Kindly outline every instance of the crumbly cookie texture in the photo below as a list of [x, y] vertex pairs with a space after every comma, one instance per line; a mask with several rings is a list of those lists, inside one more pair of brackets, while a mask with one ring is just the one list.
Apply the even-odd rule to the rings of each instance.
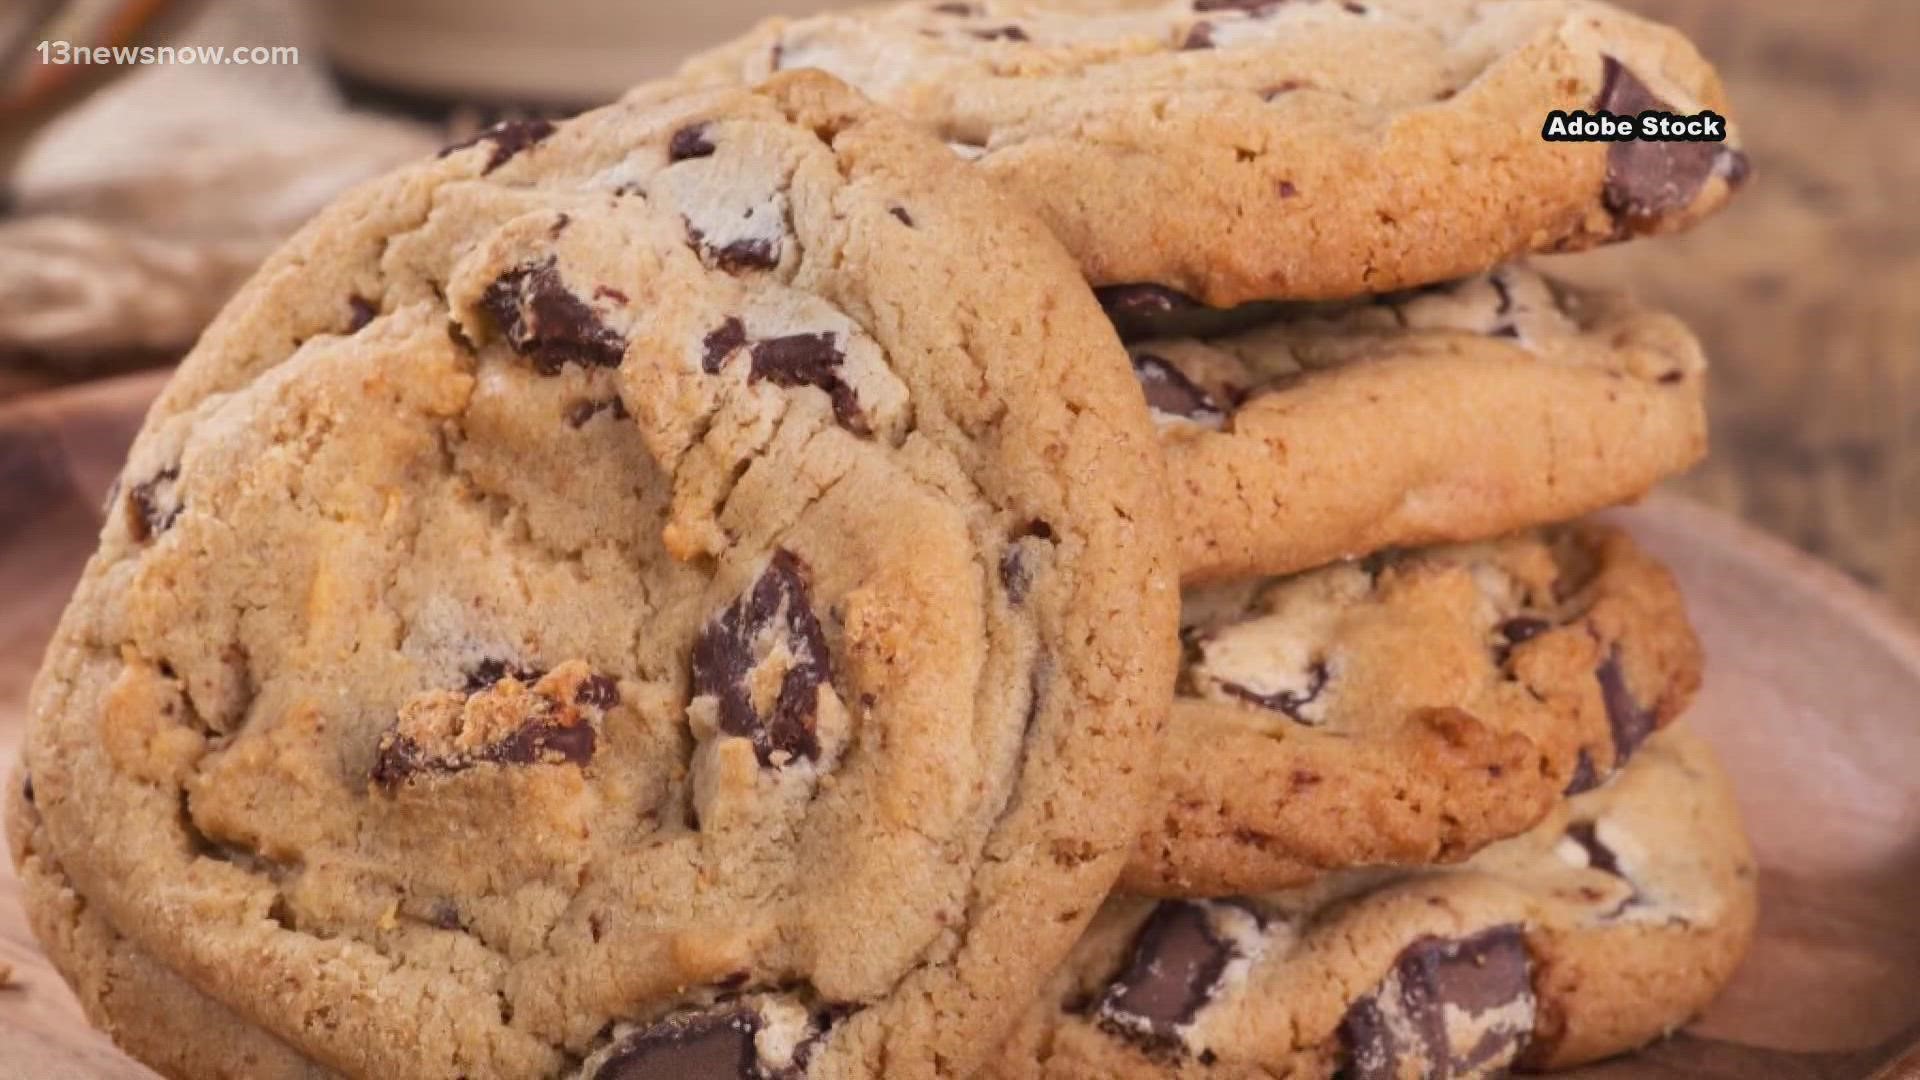
[[74, 890], [52, 848], [27, 783], [17, 775], [7, 785], [4, 813], [8, 846], [20, 880], [24, 907], [37, 940], [71, 987], [89, 1021], [129, 1053], [166, 1076], [180, 1080], [339, 1080], [339, 1074], [317, 1065], [200, 990], [117, 931], [91, 903]]
[[1390, 552], [1289, 577], [1188, 591], [1183, 634], [1187, 658], [1164, 753], [1162, 788], [1121, 884], [1124, 889], [1154, 895], [1217, 895], [1295, 887], [1346, 867], [1453, 862], [1535, 825], [1565, 793], [1588, 790], [1622, 766], [1651, 733], [1680, 715], [1699, 687], [1703, 657], [1671, 574], [1616, 528], [1577, 523], [1480, 544]]
[[1554, 143], [1540, 137], [1551, 110], [1729, 112], [1716, 73], [1678, 32], [1590, 0], [922, 0], [800, 19], [775, 19], [686, 65], [688, 76], [722, 82], [754, 81], [774, 71], [810, 67], [828, 70], [911, 115], [1038, 209], [1098, 285], [1157, 283], [1220, 307], [1258, 299], [1326, 299], [1404, 288], [1476, 272], [1528, 251], [1567, 250], [1683, 228], [1720, 207], [1749, 172], [1736, 129], [1725, 143]]
[[820, 73], [793, 73], [752, 91], [653, 89], [565, 124], [514, 123], [349, 195], [269, 262], [209, 331], [151, 413], [113, 496], [103, 537], [33, 689], [25, 754], [43, 852], [127, 945], [314, 1065], [353, 1076], [636, 1077], [724, 1061], [779, 1077], [960, 1077], [978, 1063], [1090, 917], [1127, 858], [1176, 671], [1177, 591], [1153, 429], [1118, 342], [1070, 259], [1039, 223], [935, 142]]
[[1353, 872], [1305, 890], [1232, 899], [1155, 901], [1121, 897], [1111, 900], [987, 1075], [1002, 1080], [1190, 1077], [1211, 1080], [1338, 1076], [1366, 1079], [1503, 1076], [1508, 1068], [1565, 1068], [1631, 1049], [1684, 1025], [1724, 986], [1750, 940], [1756, 912], [1756, 871], [1729, 784], [1705, 744], [1683, 726], [1656, 735], [1624, 771], [1604, 786], [1567, 800], [1533, 831], [1489, 848], [1464, 865], [1405, 873]]
[[1699, 343], [1678, 319], [1615, 295], [1567, 288], [1520, 264], [1446, 284], [1354, 302], [1254, 305], [1223, 311], [1193, 307], [1156, 290], [1107, 290], [1106, 307], [1129, 339], [1134, 367], [1154, 413], [1168, 461], [1184, 579], [1203, 582], [1291, 572], [1389, 547], [1475, 540], [1571, 518], [1641, 496], [1659, 480], [1696, 464], [1706, 451], [1706, 362]]
[[[1619, 1053], [1667, 1033], [1701, 1010], [1730, 976], [1749, 942], [1756, 913], [1756, 873], [1726, 778], [1705, 745], [1683, 725], [1655, 735], [1635, 761], [1607, 785], [1570, 799], [1530, 833], [1489, 848], [1462, 866], [1401, 873], [1350, 871], [1305, 890], [1239, 899], [1154, 901], [1122, 897], [1110, 900], [984, 1076], [1004, 1078], [1248, 1078], [1342, 1075], [1388, 1078], [1443, 1073], [1465, 1078], [1499, 1073], [1508, 1066], [1561, 1069]], [[186, 1080], [320, 1080], [337, 1075], [323, 1070], [146, 957], [70, 888], [15, 784], [9, 827], [37, 931], [76, 986], [91, 1017], [167, 1075]]]

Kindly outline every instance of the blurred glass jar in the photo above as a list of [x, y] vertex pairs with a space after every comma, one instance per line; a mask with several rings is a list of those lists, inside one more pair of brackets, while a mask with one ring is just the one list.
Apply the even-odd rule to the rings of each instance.
[[641, 0], [307, 0], [320, 40], [336, 79], [353, 95], [429, 111], [459, 105], [502, 106], [567, 111], [611, 100], [636, 82], [672, 72], [687, 55], [741, 32], [765, 15], [819, 11], [835, 5], [825, 0], [702, 0], [698, 3], [660, 3]]

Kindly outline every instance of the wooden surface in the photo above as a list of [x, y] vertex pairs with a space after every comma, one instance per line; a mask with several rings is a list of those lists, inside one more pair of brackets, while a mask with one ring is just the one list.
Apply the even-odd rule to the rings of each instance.
[[1618, 0], [1625, 6], [1682, 27], [1722, 71], [1757, 170], [1751, 184], [1725, 213], [1688, 235], [1634, 244], [1552, 263], [1569, 275], [1623, 285], [1680, 313], [1701, 334], [1714, 364], [1710, 380], [1712, 457], [1680, 487], [1836, 564], [1920, 617], [1920, 68], [1911, 55], [1920, 38], [1920, 4], [1909, 0], [1822, 0], [1814, 4], [1735, 0]]
[[[1683, 500], [1665, 498], [1616, 516], [1676, 567], [1712, 659], [1706, 688], [1692, 719], [1720, 749], [1736, 778], [1763, 868], [1759, 945], [1724, 998], [1689, 1031], [1641, 1055], [1584, 1071], [1593, 1080], [1662, 1080], [1684, 1077], [1856, 1080], [1887, 1064], [1920, 1035], [1920, 939], [1913, 920], [1920, 885], [1920, 640], [1911, 627], [1844, 576], [1709, 509]], [[110, 382], [0, 408], [0, 647], [0, 776], [13, 759], [27, 683], [99, 525], [100, 501], [156, 379], [149, 376]], [[0, 962], [14, 965], [16, 986], [0, 991], [0, 1080], [146, 1076], [88, 1030], [58, 977], [39, 957], [19, 913], [10, 867], [0, 864]], [[1920, 1077], [1920, 1058], [1909, 1058], [1904, 1076]]]

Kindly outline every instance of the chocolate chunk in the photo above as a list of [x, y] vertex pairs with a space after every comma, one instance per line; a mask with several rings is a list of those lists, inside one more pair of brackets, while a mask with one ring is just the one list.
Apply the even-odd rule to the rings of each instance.
[[[1619, 917], [1629, 909], [1647, 902], [1638, 887], [1620, 866], [1617, 854], [1597, 837], [1597, 822], [1574, 822], [1567, 826], [1565, 837], [1581, 848], [1590, 868], [1618, 878], [1627, 884], [1629, 888], [1626, 896], [1618, 901], [1610, 910], [1601, 913], [1601, 917], [1610, 919]], [[1582, 889], [1583, 894], [1591, 901], [1598, 901], [1606, 895], [1598, 890]]]
[[1364, 15], [1368, 13], [1368, 9], [1364, 5], [1353, 0], [1343, 0], [1342, 7], [1348, 13], [1356, 15]]
[[999, 40], [1013, 42], [1027, 42], [1031, 40], [1028, 34], [1020, 27], [1016, 25], [1007, 25], [996, 28], [976, 30], [971, 32], [972, 36], [982, 41], [994, 41]]
[[[1720, 143], [1685, 141], [1648, 141], [1636, 139], [1609, 145], [1603, 203], [1628, 229], [1656, 223], [1663, 215], [1688, 208], [1716, 171], [1733, 183], [1745, 174], [1744, 156]], [[1657, 97], [1629, 68], [1611, 56], [1604, 58], [1603, 87], [1594, 108], [1622, 116], [1637, 116], [1645, 112], [1672, 112], [1671, 105]]]
[[717, 373], [734, 351], [746, 344], [747, 337], [743, 321], [736, 317], [729, 317], [716, 329], [708, 333], [703, 340], [702, 368], [708, 375]]
[[911, 215], [905, 208], [898, 206], [889, 207], [889, 213], [902, 223], [910, 228], [915, 227], [915, 222]]
[[518, 154], [552, 135], [557, 129], [553, 123], [544, 119], [522, 119], [502, 122], [480, 132], [469, 139], [444, 148], [438, 156], [443, 157], [485, 141], [493, 143], [492, 153], [482, 175], [490, 173]]
[[760, 1024], [757, 1015], [745, 1008], [732, 1007], [672, 1017], [625, 1036], [593, 1074], [593, 1080], [761, 1080], [754, 1040]]
[[1329, 670], [1324, 660], [1314, 662], [1310, 670], [1311, 683], [1304, 692], [1282, 691], [1272, 694], [1262, 694], [1239, 684], [1223, 681], [1220, 686], [1229, 693], [1244, 701], [1281, 712], [1298, 723], [1310, 726], [1316, 722], [1305, 716], [1303, 710], [1318, 698], [1329, 682]]
[[[451, 703], [444, 694], [410, 703], [382, 736], [371, 775], [376, 785], [388, 793], [424, 773], [453, 774], [484, 764], [525, 765], [562, 763], [582, 766], [590, 762], [596, 749], [596, 718], [619, 702], [618, 686], [607, 676], [589, 674], [574, 683], [569, 700], [562, 700], [544, 686], [530, 685], [536, 678], [501, 661], [488, 660], [469, 675], [466, 704]], [[514, 683], [506, 690], [499, 685], [511, 676]]]
[[1156, 335], [1159, 321], [1170, 315], [1201, 310], [1204, 306], [1190, 296], [1164, 286], [1144, 283], [1107, 286], [1095, 289], [1097, 299], [1124, 340], [1135, 340]]
[[1623, 767], [1632, 755], [1657, 727], [1657, 717], [1637, 701], [1628, 687], [1616, 647], [1599, 666], [1596, 672], [1615, 748], [1614, 770]]
[[[751, 237], [736, 240], [718, 249], [709, 249], [710, 253], [721, 268], [731, 272], [747, 269], [768, 269], [776, 267], [779, 262], [779, 241], [774, 239]], [[704, 239], [696, 234], [696, 243]]]
[[838, 347], [836, 334], [828, 333], [803, 333], [768, 339], [756, 343], [752, 350], [753, 377], [770, 379], [783, 386], [820, 386], [831, 381], [837, 381], [834, 371], [845, 359]]
[[1382, 985], [1349, 1007], [1338, 1032], [1347, 1061], [1341, 1075], [1349, 1080], [1389, 1080], [1410, 1075], [1440, 1078], [1499, 1074], [1517, 1058], [1531, 1036], [1536, 1005], [1531, 986], [1531, 959], [1519, 926], [1505, 924], [1456, 941], [1425, 936], [1403, 950]]
[[[761, 765], [775, 765], [774, 757], [816, 759], [820, 750], [815, 728], [819, 688], [830, 680], [829, 656], [824, 632], [812, 608], [807, 568], [797, 556], [779, 549], [750, 589], [703, 628], [692, 649], [693, 693], [717, 698], [719, 728], [728, 734], [751, 739]], [[755, 668], [771, 660], [770, 654], [783, 645], [785, 666], [776, 695], [766, 715], [759, 712], [754, 701]]]
[[810, 386], [826, 392], [831, 400], [836, 420], [848, 430], [863, 437], [871, 434], [852, 387], [841, 380], [837, 372], [845, 357], [833, 333], [803, 333], [762, 340], [752, 345], [750, 381], [768, 380], [782, 386]]
[[1187, 51], [1210, 49], [1215, 47], [1213, 36], [1213, 23], [1202, 20], [1191, 25], [1181, 43], [1180, 48]]
[[1193, 10], [1201, 13], [1221, 11], [1238, 11], [1253, 14], [1264, 14], [1287, 0], [1194, 0]]
[[1598, 786], [1599, 778], [1591, 757], [1588, 751], [1582, 748], [1578, 753], [1574, 772], [1563, 794], [1570, 797], [1592, 790]]
[[356, 294], [349, 296], [347, 303], [349, 313], [348, 334], [356, 333], [369, 324], [378, 313], [378, 305]]
[[624, 356], [626, 343], [616, 331], [604, 324], [593, 309], [567, 288], [557, 269], [557, 257], [549, 256], [544, 262], [519, 267], [502, 274], [482, 292], [481, 303], [515, 352], [533, 360], [536, 370], [543, 375], [557, 375], [568, 362], [589, 366], [618, 367]]
[[168, 530], [176, 521], [183, 508], [174, 495], [174, 484], [179, 476], [179, 467], [170, 466], [161, 470], [145, 481], [132, 485], [128, 491], [126, 520], [129, 533], [136, 542], [144, 543]]
[[780, 239], [770, 237], [743, 237], [717, 248], [707, 243], [705, 232], [688, 221], [687, 228], [689, 241], [708, 255], [722, 269], [732, 273], [750, 269], [770, 269], [778, 266], [780, 255]]
[[710, 157], [715, 151], [715, 146], [707, 136], [707, 125], [703, 123], [680, 128], [671, 136], [669, 144], [669, 162], [676, 162], [692, 159]]
[[493, 760], [511, 764], [532, 764], [559, 759], [575, 765], [583, 765], [590, 761], [595, 748], [596, 737], [593, 727], [586, 723], [563, 725], [542, 720], [527, 725], [503, 742]]
[[425, 772], [449, 774], [465, 771], [483, 763], [527, 765], [546, 763], [587, 764], [593, 756], [596, 739], [593, 727], [586, 723], [560, 724], [537, 716], [503, 740], [473, 752], [434, 754], [410, 737], [393, 732], [383, 736], [372, 773], [374, 783], [388, 792]]
[[1277, 191], [1280, 197], [1284, 199], [1290, 199], [1298, 196], [1298, 189], [1296, 185], [1289, 180], [1280, 180], [1277, 185]]
[[1209, 393], [1189, 379], [1174, 365], [1160, 356], [1144, 352], [1135, 352], [1131, 356], [1134, 372], [1152, 409], [1161, 413], [1211, 423], [1224, 419], [1225, 413]]
[[565, 417], [570, 426], [577, 429], [582, 427], [597, 415], [604, 412], [609, 413], [616, 419], [627, 419], [630, 415], [621, 398], [615, 397], [597, 400], [583, 399], [572, 403], [566, 410]]
[[1584, 850], [1590, 867], [1608, 874], [1625, 879], [1626, 876], [1619, 866], [1616, 854], [1597, 838], [1596, 822], [1576, 822], [1568, 825], [1566, 835]]
[[1160, 902], [1136, 937], [1126, 966], [1104, 993], [1096, 1008], [1099, 1018], [1111, 1029], [1155, 1043], [1179, 1039], [1179, 1028], [1191, 1022], [1210, 999], [1235, 952], [1231, 943], [1217, 936], [1205, 905], [1186, 901]]
[[526, 667], [510, 661], [494, 658], [484, 658], [466, 674], [465, 692], [472, 694], [490, 688], [509, 676], [524, 684], [533, 684], [545, 673], [539, 669]]
[[596, 674], [583, 679], [575, 688], [574, 703], [604, 710], [612, 708], [620, 702], [620, 695], [616, 681], [607, 676]]

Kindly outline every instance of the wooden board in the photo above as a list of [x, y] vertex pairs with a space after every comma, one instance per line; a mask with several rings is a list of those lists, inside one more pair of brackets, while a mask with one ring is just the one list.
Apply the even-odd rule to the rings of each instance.
[[[1707, 686], [1692, 719], [1721, 750], [1736, 778], [1761, 859], [1763, 899], [1759, 943], [1726, 995], [1688, 1031], [1640, 1055], [1582, 1071], [1591, 1080], [1663, 1080], [1686, 1076], [1836, 1080], [1875, 1076], [1920, 1077], [1920, 1055], [1905, 1051], [1920, 1035], [1920, 782], [1920, 636], [1843, 575], [1697, 504], [1669, 497], [1614, 515], [1672, 563], [1682, 579], [1711, 656]], [[99, 384], [0, 408], [0, 770], [12, 762], [27, 680], [98, 528], [100, 501], [157, 380], [150, 376]], [[20, 916], [10, 868], [0, 866], [0, 961], [14, 966], [16, 986], [0, 991], [0, 1080], [149, 1076], [90, 1032], [56, 974], [40, 959]]]
[[1818, 4], [1739, 0], [1624, 0], [1623, 6], [1682, 28], [1720, 70], [1754, 164], [1754, 178], [1726, 212], [1687, 234], [1632, 243], [1553, 261], [1555, 273], [1627, 289], [1680, 315], [1700, 336], [1714, 365], [1708, 382], [1712, 453], [1678, 488], [1785, 537], [1890, 595], [1911, 617], [1920, 618], [1920, 263], [1920, 142], [1912, 137], [1920, 110], [1920, 67], [1912, 59], [1920, 34], [1920, 5], [1910, 0], [1822, 0]]

